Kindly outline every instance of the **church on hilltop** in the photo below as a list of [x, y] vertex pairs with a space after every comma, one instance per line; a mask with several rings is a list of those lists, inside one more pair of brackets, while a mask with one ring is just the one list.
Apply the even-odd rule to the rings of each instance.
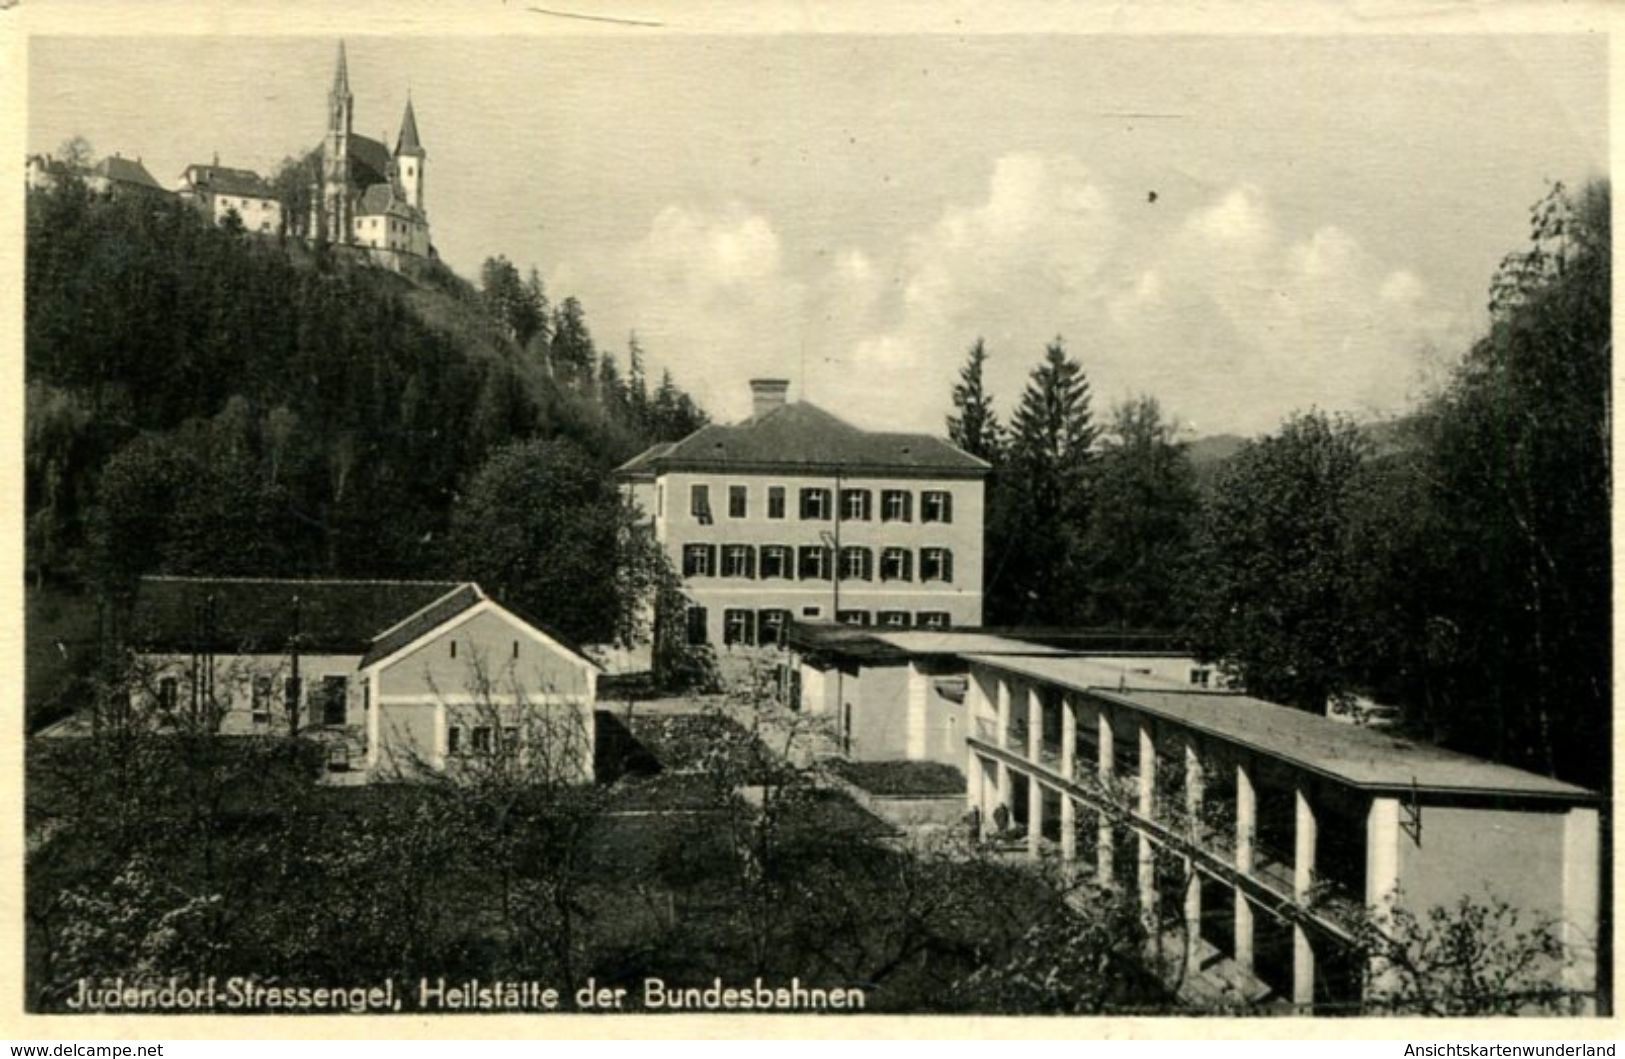
[[340, 42], [334, 79], [328, 96], [327, 129], [320, 153], [319, 176], [312, 188], [309, 230], [312, 238], [322, 237], [331, 243], [366, 248], [385, 260], [401, 253], [424, 257], [432, 255], [424, 196], [426, 152], [421, 143], [410, 97], [408, 98], [393, 152], [381, 142], [354, 132], [354, 99], [350, 89], [344, 44]]

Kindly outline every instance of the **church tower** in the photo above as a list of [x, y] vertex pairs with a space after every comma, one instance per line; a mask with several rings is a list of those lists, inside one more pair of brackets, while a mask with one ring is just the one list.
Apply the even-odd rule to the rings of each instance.
[[345, 47], [340, 41], [336, 69], [328, 101], [328, 126], [324, 144], [321, 200], [325, 214], [325, 229], [328, 239], [335, 243], [350, 243], [352, 220], [349, 147], [352, 128], [354, 103], [348, 80]]
[[424, 175], [426, 152], [420, 142], [412, 103], [409, 95], [402, 121], [394, 155], [399, 182], [406, 202], [420, 212], [425, 212], [424, 201]]

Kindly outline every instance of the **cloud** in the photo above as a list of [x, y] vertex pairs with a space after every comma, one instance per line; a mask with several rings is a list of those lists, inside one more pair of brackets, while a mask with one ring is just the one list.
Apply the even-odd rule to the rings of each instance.
[[1311, 406], [1378, 414], [1401, 409], [1417, 388], [1425, 347], [1461, 342], [1461, 326], [1408, 264], [1372, 250], [1336, 220], [1296, 231], [1252, 184], [1223, 188], [1182, 212], [1109, 187], [1075, 157], [1018, 152], [996, 160], [979, 195], [945, 205], [933, 221], [901, 233], [853, 223], [870, 240], [858, 246], [821, 234], [829, 254], [787, 244], [771, 220], [738, 204], [710, 213], [678, 205], [659, 210], [644, 237], [599, 261], [561, 270], [560, 279], [579, 283], [587, 306], [623, 328], [636, 327], [656, 366], [667, 364], [719, 419], [746, 414], [748, 377], [762, 373], [789, 375], [799, 393], [864, 426], [940, 431], [953, 382], [969, 345], [981, 335], [993, 353], [988, 378], [1001, 414], [1007, 417], [1048, 340], [1062, 333], [1092, 382], [1099, 417], [1113, 401], [1146, 392], [1200, 432], [1269, 430], [1289, 411]]
[[749, 398], [745, 380], [759, 374], [783, 374], [785, 348], [795, 348], [805, 314], [804, 285], [786, 270], [782, 240], [770, 220], [734, 203], [715, 214], [674, 204], [657, 212], [644, 236], [595, 262], [565, 262], [548, 278], [551, 290], [579, 292], [601, 350], [617, 351], [626, 332], [636, 330], [655, 378], [665, 368], [716, 417], [727, 420], [748, 414]]

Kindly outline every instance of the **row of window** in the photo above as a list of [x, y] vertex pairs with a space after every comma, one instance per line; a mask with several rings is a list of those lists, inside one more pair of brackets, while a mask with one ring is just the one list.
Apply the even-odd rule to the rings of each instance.
[[492, 726], [478, 725], [468, 727], [466, 743], [464, 738], [465, 730], [462, 726], [453, 724], [447, 727], [447, 755], [476, 754], [491, 754], [498, 751], [507, 752], [519, 748], [520, 732], [518, 727], [504, 727], [500, 729], [500, 740], [494, 740], [494, 733], [499, 731]]
[[[791, 546], [787, 545], [685, 544], [682, 557], [683, 577], [714, 577], [771, 580], [830, 580], [836, 568], [834, 548], [822, 545]], [[840, 548], [838, 571], [841, 580], [875, 581], [877, 573], [875, 550], [864, 546], [848, 546]], [[879, 548], [878, 580], [909, 582], [915, 580], [915, 556], [913, 550], [901, 547]], [[954, 576], [953, 553], [945, 547], [919, 548], [918, 579], [922, 582], [952, 583]]]
[[[322, 676], [309, 698], [312, 720], [319, 718], [322, 725], [341, 725], [347, 723], [348, 677], [341, 675]], [[276, 693], [275, 679], [268, 675], [255, 675], [252, 680], [250, 707], [252, 723], [256, 726], [270, 726], [272, 719], [272, 709]], [[304, 679], [289, 676], [282, 679], [281, 696], [283, 709], [290, 715], [299, 710], [304, 703]], [[158, 704], [163, 711], [172, 712], [179, 706], [179, 678], [167, 675], [158, 681]], [[363, 685], [364, 709], [367, 686]]]
[[[790, 611], [782, 609], [762, 609], [728, 608], [723, 611], [723, 645], [783, 645], [786, 628], [790, 619]], [[837, 612], [837, 621], [843, 624], [897, 628], [947, 628], [951, 621], [949, 613], [940, 611], [926, 611], [882, 610], [874, 613], [863, 609], [844, 609]], [[692, 606], [687, 609], [687, 639], [691, 645], [702, 645], [709, 642], [707, 607]], [[804, 608], [816, 612], [819, 608]]]
[[[914, 518], [914, 495], [910, 490], [888, 489], [880, 491], [879, 517], [882, 522], [912, 522]], [[840, 489], [840, 518], [844, 521], [874, 521], [874, 492], [867, 488]], [[801, 520], [829, 520], [832, 516], [834, 491], [820, 486], [799, 489], [799, 512]], [[945, 490], [925, 490], [920, 493], [920, 522], [925, 523], [949, 523], [953, 521], [952, 494]], [[727, 486], [727, 511], [729, 519], [745, 519], [751, 517], [751, 499], [749, 485], [736, 484]], [[709, 484], [693, 484], [691, 488], [690, 513], [700, 522], [708, 524], [713, 520]], [[787, 489], [782, 486], [768, 486], [766, 494], [766, 518], [771, 519], [786, 519]], [[659, 503], [663, 506], [663, 486]]]

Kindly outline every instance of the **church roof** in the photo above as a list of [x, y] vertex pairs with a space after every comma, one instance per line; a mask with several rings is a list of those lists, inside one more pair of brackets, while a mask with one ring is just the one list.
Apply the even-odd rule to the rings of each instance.
[[355, 186], [364, 187], [387, 182], [392, 159], [387, 147], [381, 142], [359, 134], [350, 133], [348, 143], [348, 151], [351, 161], [351, 181]]
[[411, 155], [422, 157], [426, 153], [420, 143], [412, 102], [409, 97], [407, 101], [395, 152], [396, 155]]
[[642, 476], [671, 469], [737, 469], [756, 468], [813, 472], [836, 470], [982, 477], [990, 465], [939, 438], [923, 434], [864, 431], [807, 402], [789, 402], [735, 425], [706, 425], [660, 453], [649, 449], [618, 469], [623, 476]]
[[397, 196], [393, 186], [387, 183], [368, 186], [357, 202], [355, 215], [362, 216], [393, 214], [411, 219], [419, 217], [419, 211]]

